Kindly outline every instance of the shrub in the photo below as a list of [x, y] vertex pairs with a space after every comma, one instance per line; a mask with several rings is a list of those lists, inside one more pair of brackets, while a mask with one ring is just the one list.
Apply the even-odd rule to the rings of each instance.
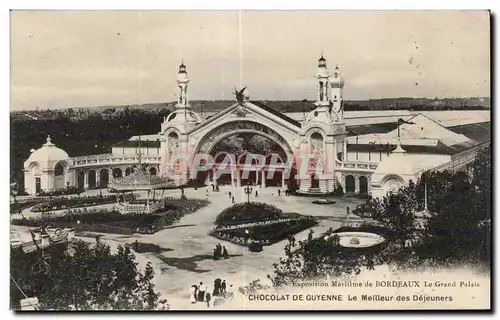
[[68, 186], [68, 187], [61, 189], [56, 190], [47, 192], [42, 190], [36, 195], [38, 196], [53, 196], [68, 195], [79, 194], [84, 192], [84, 188], [73, 186]]
[[[58, 210], [62, 210], [70, 208], [86, 207], [106, 204], [113, 203], [117, 202], [117, 195], [108, 195], [104, 196], [100, 195], [91, 196], [68, 198], [60, 198], [54, 199], [49, 201], [35, 206], [32, 210], [34, 212], [45, 212]], [[134, 199], [134, 196], [131, 194], [126, 194], [124, 198], [128, 201]], [[122, 196], [118, 196], [120, 200], [122, 200]]]
[[253, 202], [249, 203], [244, 203], [236, 204], [222, 211], [217, 217], [215, 221], [216, 224], [238, 224], [243, 222], [247, 222], [259, 220], [265, 220], [269, 219], [278, 218], [282, 216], [283, 212], [278, 208], [272, 205], [264, 203], [256, 203]]
[[342, 186], [337, 182], [333, 192], [334, 197], [335, 196], [343, 196], [344, 194], [344, 192]]

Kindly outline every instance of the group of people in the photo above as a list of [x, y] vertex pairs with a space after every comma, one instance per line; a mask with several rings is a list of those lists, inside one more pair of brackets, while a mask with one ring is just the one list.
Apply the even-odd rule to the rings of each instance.
[[217, 244], [213, 251], [213, 258], [214, 260], [218, 260], [222, 258], [226, 259], [230, 258], [229, 257], [226, 247], [219, 244]]
[[206, 303], [207, 307], [210, 307], [213, 297], [226, 297], [227, 291], [226, 292], [227, 286], [226, 281], [218, 278], [214, 280], [214, 288], [212, 293], [209, 292], [207, 286], [202, 282], [199, 283], [199, 285], [192, 285], [190, 288], [190, 301], [192, 305], [198, 302]]

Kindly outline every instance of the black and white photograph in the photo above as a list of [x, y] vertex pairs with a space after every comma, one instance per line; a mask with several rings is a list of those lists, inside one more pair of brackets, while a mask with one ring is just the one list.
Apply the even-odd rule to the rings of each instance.
[[264, 310], [299, 311], [491, 310], [492, 184], [491, 13], [486, 10], [346, 10], [11, 10], [9, 13], [10, 127], [10, 309], [16, 311], [260, 311]]

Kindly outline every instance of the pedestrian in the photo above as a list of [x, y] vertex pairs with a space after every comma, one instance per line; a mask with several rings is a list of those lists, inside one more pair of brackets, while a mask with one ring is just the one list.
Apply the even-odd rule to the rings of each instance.
[[202, 282], [201, 281], [198, 290], [198, 300], [199, 302], [203, 302], [205, 297], [205, 293], [207, 288], [206, 285], [202, 284], [204, 283]]
[[190, 300], [191, 304], [197, 303], [196, 302], [196, 291], [197, 287], [196, 285], [192, 285], [189, 290], [190, 292]]
[[229, 195], [230, 200], [232, 198], [232, 194], [230, 190], [228, 193]]
[[255, 193], [255, 197], [258, 197], [258, 191], [256, 189]]
[[205, 295], [205, 300], [208, 308], [209, 307], [210, 307], [211, 296], [209, 292], [206, 292]]
[[233, 194], [232, 199], [232, 204], [235, 204], [235, 199]]
[[281, 191], [282, 190], [278, 189], [278, 196], [281, 196]]
[[223, 246], [222, 253], [222, 257], [223, 255], [224, 259], [228, 259], [229, 258], [227, 250], [225, 246]]
[[367, 269], [370, 270], [375, 270], [374, 266], [374, 262], [372, 258], [369, 258], [367, 262]]
[[217, 249], [218, 248], [214, 248], [213, 253], [213, 260], [218, 260], [219, 256], [218, 258]]
[[214, 288], [212, 296], [214, 297], [216, 296], [220, 296], [222, 292], [221, 287], [221, 280], [220, 278], [216, 278], [214, 281]]
[[226, 293], [226, 283], [224, 279], [221, 284], [221, 292], [224, 297]]

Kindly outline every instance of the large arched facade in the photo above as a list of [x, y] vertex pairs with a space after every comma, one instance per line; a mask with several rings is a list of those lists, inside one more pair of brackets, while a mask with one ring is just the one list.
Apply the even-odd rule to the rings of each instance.
[[[208, 184], [229, 184], [236, 186], [248, 184], [259, 185], [263, 187], [293, 185], [299, 192], [325, 194], [333, 191], [335, 179], [334, 170], [334, 162], [338, 141], [345, 139], [345, 124], [331, 125], [331, 115], [316, 112], [309, 115], [304, 123], [300, 123], [282, 114], [276, 113], [260, 102], [246, 101], [236, 104], [200, 123], [179, 123], [173, 120], [164, 123], [162, 127], [163, 140], [161, 150], [162, 159], [160, 167], [160, 174], [173, 176], [174, 181], [180, 184], [186, 183], [189, 179]], [[199, 170], [193, 173], [193, 164], [201, 165], [207, 158], [214, 162]], [[226, 170], [215, 172], [213, 164], [217, 168], [222, 164]], [[259, 160], [249, 159], [248, 154], [257, 155]]]

